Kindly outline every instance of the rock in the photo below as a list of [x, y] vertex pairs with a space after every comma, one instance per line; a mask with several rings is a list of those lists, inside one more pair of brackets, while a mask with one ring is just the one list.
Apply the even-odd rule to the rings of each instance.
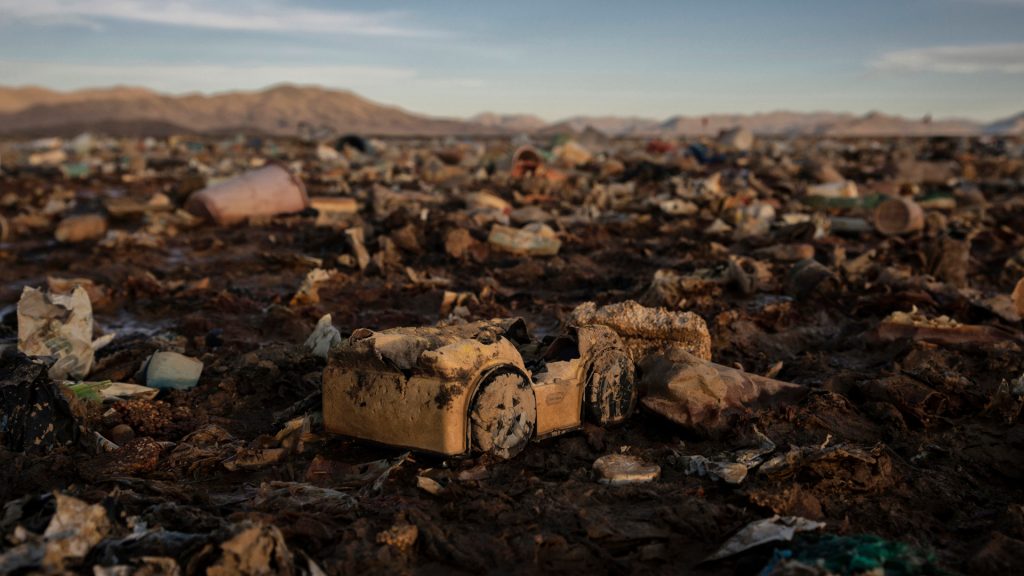
[[135, 438], [135, 432], [128, 424], [120, 424], [111, 429], [109, 435], [109, 439], [116, 444], [123, 445], [129, 442]]

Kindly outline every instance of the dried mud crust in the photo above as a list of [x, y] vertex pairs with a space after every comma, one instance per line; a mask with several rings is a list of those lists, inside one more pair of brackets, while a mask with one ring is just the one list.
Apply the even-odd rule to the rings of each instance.
[[535, 398], [529, 382], [521, 375], [513, 372], [502, 372], [488, 376], [481, 384], [470, 410], [470, 427], [473, 450], [503, 459], [508, 459], [520, 453], [532, 439], [536, 426], [537, 411]]
[[624, 349], [608, 348], [596, 353], [586, 372], [585, 404], [584, 408], [586, 417], [592, 422], [599, 425], [619, 424], [632, 415], [636, 406], [638, 393], [634, 365], [630, 356]]

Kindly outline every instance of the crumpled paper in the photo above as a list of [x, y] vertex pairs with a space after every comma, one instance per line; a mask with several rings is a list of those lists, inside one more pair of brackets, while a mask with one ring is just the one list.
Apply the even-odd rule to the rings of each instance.
[[[32, 533], [21, 526], [16, 527], [12, 540], [13, 546], [0, 555], [0, 572], [5, 574], [32, 568], [42, 568], [45, 573], [61, 573], [67, 564], [76, 564], [82, 561], [94, 546], [104, 539], [112, 527], [104, 507], [99, 504], [89, 504], [79, 499], [57, 492], [53, 494], [56, 501], [55, 512], [42, 535]], [[11, 515], [21, 512], [7, 505], [4, 512]]]
[[110, 341], [114, 335], [108, 335], [93, 341], [93, 320], [91, 302], [85, 289], [78, 285], [70, 294], [45, 293], [32, 287], [25, 287], [17, 306], [18, 330], [18, 350], [31, 357], [52, 356], [58, 359], [49, 369], [48, 376], [57, 380], [86, 378], [92, 367], [95, 351]]

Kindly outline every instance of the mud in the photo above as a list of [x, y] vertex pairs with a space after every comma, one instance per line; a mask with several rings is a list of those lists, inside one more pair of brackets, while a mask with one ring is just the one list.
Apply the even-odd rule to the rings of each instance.
[[[205, 142], [152, 154], [146, 174], [125, 180], [122, 168], [69, 182], [56, 171], [18, 169], [4, 153], [0, 301], [0, 342], [17, 344], [16, 305], [24, 287], [46, 288], [49, 277], [91, 280], [96, 336], [116, 331], [113, 342], [96, 351], [90, 381], [131, 382], [154, 350], [174, 350], [204, 362], [198, 387], [105, 405], [52, 402], [62, 423], [44, 450], [27, 450], [23, 439], [0, 447], [0, 499], [6, 504], [0, 555], [13, 551], [16, 525], [41, 535], [54, 513], [51, 490], [106, 509], [109, 525], [84, 558], [61, 560], [67, 570], [91, 575], [93, 564], [150, 569], [169, 558], [186, 574], [238, 573], [268, 565], [273, 572], [347, 574], [382, 573], [756, 573], [772, 559], [772, 545], [713, 562], [702, 562], [744, 525], [778, 514], [822, 521], [831, 535], [874, 535], [932, 553], [941, 567], [956, 573], [1020, 572], [1024, 535], [1024, 429], [1019, 421], [1020, 324], [993, 312], [984, 299], [1012, 292], [1024, 270], [1019, 142], [996, 140], [803, 140], [783, 142], [785, 161], [761, 140], [749, 155], [723, 151], [705, 163], [681, 152], [650, 153], [640, 141], [620, 141], [578, 168], [519, 163], [526, 180], [512, 178], [508, 142], [464, 143], [466, 164], [446, 165], [447, 180], [428, 171], [442, 142], [389, 141], [380, 156], [354, 159], [339, 178], [299, 142], [276, 141], [281, 156], [307, 161], [301, 174], [311, 197], [346, 190], [361, 210], [326, 224], [313, 210], [219, 228], [171, 210], [113, 218], [102, 242], [57, 243], [53, 235], [61, 214], [102, 208], [102, 199], [117, 195], [145, 202], [161, 192], [179, 209], [202, 178], [188, 163], [246, 162], [270, 153], [244, 144]], [[701, 436], [643, 408], [619, 426], [595, 426], [532, 443], [511, 461], [479, 456], [448, 459], [331, 435], [317, 418], [325, 362], [302, 345], [328, 312], [343, 339], [362, 327], [377, 331], [446, 321], [522, 317], [538, 340], [557, 335], [575, 307], [590, 300], [600, 306], [630, 299], [668, 307], [685, 319], [673, 323], [691, 354], [806, 388], [805, 398], [731, 418], [727, 435]], [[946, 219], [906, 236], [840, 232], [818, 225], [834, 217], [871, 218], [865, 209], [811, 207], [800, 194], [812, 180], [798, 163], [821, 151], [838, 172], [865, 190], [903, 184], [956, 199], [953, 210], [925, 209]], [[468, 208], [467, 191], [497, 194], [517, 210], [544, 214], [562, 242], [555, 256], [531, 257], [488, 249], [490, 223], [510, 220], [507, 212]], [[930, 317], [946, 316], [1005, 335], [985, 343], [877, 336], [882, 319], [915, 306]], [[755, 427], [778, 447], [736, 485], [689, 473], [685, 456], [732, 454], [748, 446]], [[661, 467], [659, 479], [639, 484], [601, 484], [593, 462], [615, 452]], [[906, 150], [923, 162], [942, 156], [975, 191], [967, 194], [947, 179], [914, 181], [890, 162]], [[805, 244], [826, 274], [786, 284], [798, 258], [770, 247]], [[317, 287], [317, 299], [291, 300], [309, 273], [317, 267], [335, 271]], [[738, 211], [756, 201], [774, 206], [777, 216], [767, 229], [742, 224], [758, 211]], [[22, 374], [47, 401], [54, 397], [43, 368]], [[659, 208], [659, 201], [678, 198], [694, 204], [697, 212], [679, 217]], [[644, 355], [658, 350], [627, 312], [607, 322], [633, 322]], [[114, 452], [103, 452], [82, 431], [124, 439]], [[472, 294], [440, 314], [448, 292]], [[362, 228], [364, 255], [349, 243], [353, 229]], [[82, 432], [65, 425], [76, 404]], [[667, 290], [653, 286], [670, 273], [676, 278]], [[5, 403], [11, 374], [0, 374]]]

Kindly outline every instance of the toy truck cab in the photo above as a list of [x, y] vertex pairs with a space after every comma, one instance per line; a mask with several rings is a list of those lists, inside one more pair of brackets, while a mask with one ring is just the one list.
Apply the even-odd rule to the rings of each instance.
[[617, 423], [628, 417], [635, 407], [634, 364], [615, 331], [603, 326], [572, 327], [550, 342], [532, 343], [521, 319], [503, 319], [432, 328], [399, 328], [381, 331], [359, 330], [331, 352], [323, 380], [324, 424], [329, 432], [446, 455], [463, 455], [475, 450], [508, 459], [522, 450], [531, 439], [539, 439], [580, 428], [585, 416], [601, 424]]

